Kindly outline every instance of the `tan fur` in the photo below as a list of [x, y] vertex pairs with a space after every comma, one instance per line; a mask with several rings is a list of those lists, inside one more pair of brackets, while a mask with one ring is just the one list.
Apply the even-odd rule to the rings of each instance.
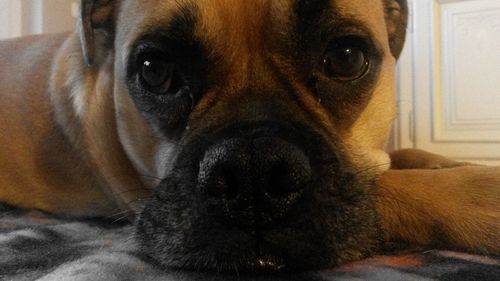
[[382, 171], [389, 169], [390, 165], [390, 159], [384, 151], [396, 112], [396, 97], [394, 93], [396, 92], [395, 78], [395, 60], [390, 51], [387, 30], [384, 21], [384, 7], [373, 1], [366, 1], [362, 2], [356, 1], [342, 0], [336, 2], [341, 13], [351, 13], [347, 11], [356, 11], [360, 13], [352, 16], [365, 23], [369, 26], [374, 37], [379, 45], [385, 50], [384, 55], [384, 62], [379, 80], [376, 86], [373, 90], [373, 94], [369, 103], [355, 123], [345, 135], [346, 142], [352, 152], [353, 161], [358, 165], [362, 167], [368, 165], [375, 167]]
[[[125, 152], [118, 136], [114, 99], [112, 94], [114, 90], [114, 72], [113, 59], [110, 55], [97, 67], [79, 67], [71, 69], [64, 69], [69, 65], [81, 65], [82, 58], [79, 53], [69, 54], [79, 45], [75, 36], [70, 36], [56, 60], [55, 69], [56, 76], [50, 88], [52, 105], [58, 109], [55, 117], [67, 132], [68, 140], [72, 137], [73, 145], [83, 151], [85, 158], [95, 169], [102, 185], [110, 193], [110, 197], [124, 209], [129, 208], [134, 208], [136, 201], [145, 197], [148, 192]], [[85, 80], [85, 85], [78, 91], [72, 92], [69, 98], [66, 85], [76, 85]], [[81, 116], [71, 116], [72, 112], [77, 112], [77, 108], [84, 108]], [[75, 99], [85, 104], [75, 107]], [[72, 103], [67, 102], [68, 98], [74, 99]], [[68, 123], [68, 119], [74, 119], [74, 122]], [[68, 64], [68, 58], [73, 61]]]
[[423, 245], [462, 249], [471, 249], [485, 253], [500, 253], [500, 239], [500, 168], [496, 167], [464, 166], [448, 169], [428, 170], [391, 170], [384, 174], [379, 183], [377, 208], [384, 228], [387, 241], [403, 241]]
[[60, 50], [67, 36], [66, 34], [46, 37], [32, 37], [19, 40], [13, 40], [0, 43], [0, 86], [0, 127], [0, 201], [20, 207], [33, 208], [55, 213], [79, 216], [87, 216], [100, 215], [112, 212], [116, 204], [107, 198], [98, 178], [94, 176], [95, 171], [91, 164], [85, 161], [81, 152], [74, 147], [64, 135], [63, 129], [53, 122], [53, 110], [49, 102], [50, 95], [49, 91], [50, 69], [54, 61], [55, 54]]
[[400, 170], [405, 169], [438, 169], [458, 167], [462, 166], [473, 165], [470, 163], [458, 162], [439, 155], [416, 149], [404, 149], [395, 151], [390, 154], [391, 160], [391, 169], [396, 169]]

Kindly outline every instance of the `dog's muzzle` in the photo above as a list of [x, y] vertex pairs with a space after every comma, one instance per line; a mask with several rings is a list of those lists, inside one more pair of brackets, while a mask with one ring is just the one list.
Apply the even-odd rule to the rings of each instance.
[[378, 231], [373, 206], [368, 195], [370, 179], [357, 177], [342, 154], [342, 143], [331, 142], [310, 127], [284, 122], [277, 123], [239, 123], [218, 129], [208, 128], [190, 131], [190, 135], [182, 139], [176, 161], [168, 175], [152, 193], [139, 217], [136, 234], [143, 254], [164, 267], [201, 271], [248, 272], [268, 272], [301, 270], [332, 266], [339, 262], [368, 255], [377, 244]]
[[300, 198], [312, 175], [311, 167], [308, 157], [296, 146], [278, 137], [257, 137], [253, 138], [231, 138], [215, 144], [207, 150], [201, 162], [198, 177], [198, 190], [216, 202], [219, 217], [229, 223], [247, 229], [263, 229], [270, 228], [290, 211]]

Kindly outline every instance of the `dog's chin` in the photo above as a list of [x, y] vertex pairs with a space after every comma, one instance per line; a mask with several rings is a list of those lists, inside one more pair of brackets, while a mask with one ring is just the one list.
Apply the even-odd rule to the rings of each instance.
[[[379, 245], [381, 236], [371, 197], [365, 192], [368, 187], [360, 184], [340, 186], [327, 186], [323, 180], [317, 180], [316, 191], [305, 195], [289, 213], [272, 227], [262, 228], [247, 228], [225, 222], [218, 217], [218, 207], [202, 196], [193, 193], [195, 188], [184, 180], [183, 172], [162, 183], [149, 199], [138, 220], [136, 234], [142, 253], [164, 268], [202, 272], [253, 273], [264, 273], [302, 271], [330, 268], [342, 263], [360, 259], [372, 255]], [[340, 179], [346, 184], [354, 179], [350, 176], [345, 176], [350, 179]], [[332, 179], [331, 175], [323, 179], [327, 181]]]
[[[143, 253], [161, 267], [167, 269], [173, 269], [200, 272], [219, 273], [247, 273], [260, 274], [277, 273], [325, 268], [336, 265], [337, 261], [320, 248], [322, 242], [314, 243], [299, 240], [307, 239], [303, 233], [290, 233], [294, 230], [277, 228], [275, 232], [285, 232], [278, 235], [270, 233], [259, 234], [231, 228], [214, 222], [208, 229], [210, 223], [206, 223], [207, 228], [181, 230], [158, 226], [159, 221], [153, 220], [149, 217], [152, 213], [143, 213], [138, 223], [137, 236]], [[176, 231], [177, 235], [173, 233], [168, 231]]]

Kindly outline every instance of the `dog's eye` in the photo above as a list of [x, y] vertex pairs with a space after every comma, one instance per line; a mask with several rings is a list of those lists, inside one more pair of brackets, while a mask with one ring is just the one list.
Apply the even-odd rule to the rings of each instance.
[[352, 40], [335, 40], [337, 41], [329, 46], [324, 56], [323, 63], [323, 70], [326, 75], [331, 78], [344, 81], [352, 81], [361, 78], [368, 71], [370, 63], [367, 54], [362, 47], [352, 42]]
[[170, 60], [164, 55], [160, 54], [149, 54], [144, 56], [139, 60], [140, 64], [139, 73], [142, 84], [150, 91], [157, 94], [165, 94], [170, 92], [172, 85], [174, 77], [174, 63]]

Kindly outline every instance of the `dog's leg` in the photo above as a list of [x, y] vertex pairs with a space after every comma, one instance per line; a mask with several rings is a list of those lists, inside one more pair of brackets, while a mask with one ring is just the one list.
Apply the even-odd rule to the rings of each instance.
[[469, 163], [461, 162], [454, 161], [443, 156], [435, 154], [421, 150], [415, 149], [404, 149], [395, 151], [390, 154], [391, 160], [391, 169], [437, 169], [457, 167], [471, 165], [473, 165]]
[[428, 170], [390, 170], [383, 175], [378, 184], [377, 208], [385, 231], [385, 237], [387, 241], [403, 241], [417, 244], [466, 250], [484, 253], [500, 254], [500, 167], [470, 166], [465, 166], [446, 169]]

